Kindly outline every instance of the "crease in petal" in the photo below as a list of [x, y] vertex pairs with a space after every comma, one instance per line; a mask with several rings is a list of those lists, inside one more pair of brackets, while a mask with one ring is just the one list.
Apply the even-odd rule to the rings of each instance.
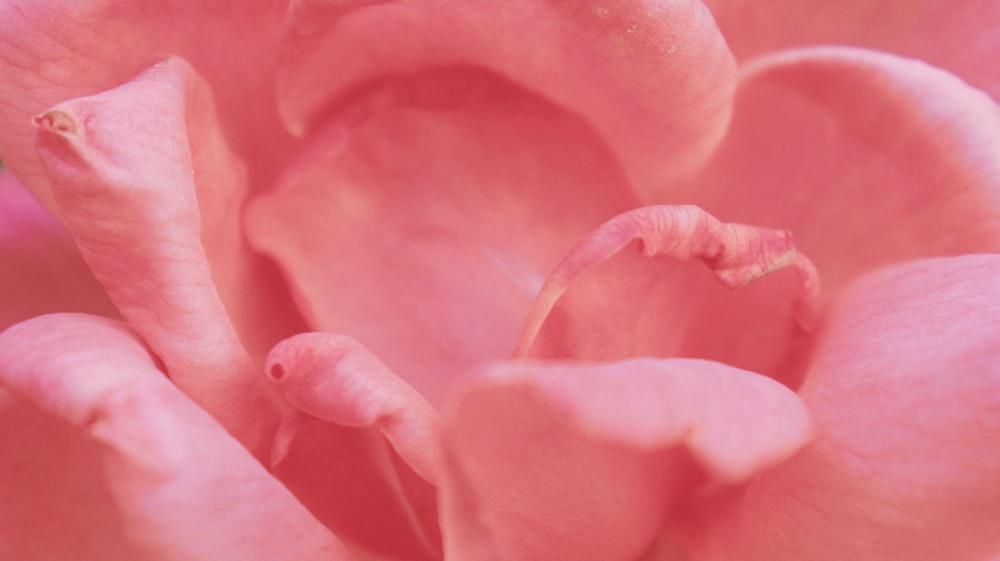
[[[183, 60], [172, 58], [159, 63], [126, 84], [95, 96], [66, 102], [37, 117], [39, 154], [52, 181], [53, 195], [86, 261], [120, 312], [165, 363], [171, 378], [259, 454], [271, 428], [267, 412], [272, 406], [219, 295], [202, 237], [202, 218], [195, 181], [222, 178], [227, 185], [204, 185], [202, 192], [217, 188], [239, 189], [239, 171], [218, 171], [221, 138], [207, 134], [195, 139], [201, 149], [190, 149], [187, 118], [207, 119], [211, 111], [204, 85]], [[227, 238], [214, 238], [208, 246], [230, 248], [236, 242], [230, 231]], [[191, 131], [205, 132], [208, 125], [202, 123]], [[219, 274], [229, 275], [226, 262]]]
[[1000, 250], [1000, 159], [1000, 111], [993, 100], [947, 73], [917, 61], [863, 49], [843, 47], [818, 47], [773, 54], [748, 63], [742, 70], [731, 129], [726, 140], [683, 198], [726, 220], [794, 231], [797, 246], [814, 261], [824, 280], [824, 301], [829, 302], [850, 279], [873, 268], [914, 259]]
[[659, 206], [640, 208], [613, 218], [578, 243], [546, 280], [525, 323], [516, 356], [594, 360], [619, 360], [634, 356], [681, 356], [707, 358], [766, 373], [792, 383], [796, 377], [785, 363], [799, 348], [815, 322], [813, 304], [818, 292], [818, 277], [809, 260], [798, 252], [788, 232], [721, 223], [696, 206]]
[[579, 237], [615, 214], [636, 206], [639, 199], [618, 163], [594, 130], [575, 116], [482, 69], [458, 66], [432, 69], [371, 87], [363, 99], [337, 113], [314, 135], [274, 192], [251, 201], [246, 216], [248, 238], [256, 249], [274, 258], [286, 273], [302, 313], [316, 330], [346, 334], [360, 342], [433, 404], [439, 403], [454, 380], [482, 361], [508, 356], [515, 346], [521, 322], [548, 271]]
[[988, 559], [1000, 546], [1000, 455], [992, 444], [1000, 432], [1000, 275], [1000, 256], [970, 255], [920, 261], [880, 269], [852, 282], [835, 305], [820, 338], [809, 375], [799, 394], [814, 417], [817, 439], [788, 462], [760, 475], [741, 495], [708, 515], [699, 542], [699, 559], [730, 559], [735, 554], [750, 561], [781, 557], [825, 560], [844, 559], [879, 561], [904, 558], [916, 561]]
[[440, 537], [436, 506], [438, 414], [427, 401], [357, 342], [343, 335], [328, 333], [304, 333], [281, 342], [271, 351], [265, 367], [268, 377], [295, 411], [282, 424], [272, 458], [275, 474], [342, 538], [376, 554], [413, 559], [440, 558]]
[[185, 89], [185, 122], [190, 146], [194, 181], [201, 221], [201, 240], [210, 265], [214, 284], [237, 332], [246, 349], [256, 361], [263, 361], [268, 351], [275, 343], [291, 334], [305, 330], [305, 323], [296, 312], [287, 287], [276, 268], [249, 247], [243, 231], [242, 209], [250, 189], [248, 166], [231, 148], [222, 128], [211, 91], [205, 86], [202, 77], [193, 75], [187, 79], [194, 83]]
[[722, 135], [727, 122], [735, 69], [732, 56], [703, 3], [685, 0], [620, 2], [612, 5], [602, 2], [556, 0], [499, 4], [480, 2], [460, 8], [445, 0], [422, 0], [417, 2], [294, 0], [283, 30], [282, 54], [278, 69], [278, 98], [283, 117], [291, 130], [303, 135], [322, 121], [321, 115], [345, 101], [354, 85], [386, 77], [408, 75], [426, 68], [454, 65], [476, 66], [495, 72], [582, 116], [604, 136], [640, 191], [689, 171], [705, 158]]
[[[59, 314], [37, 317], [0, 333], [0, 384], [54, 418], [65, 422], [76, 431], [73, 440], [90, 441], [99, 453], [101, 477], [87, 483], [106, 490], [119, 514], [126, 545], [143, 559], [170, 560], [207, 560], [234, 555], [242, 559], [351, 559], [342, 545], [291, 496], [251, 455], [206, 413], [176, 389], [155, 366], [154, 359], [136, 334], [116, 321], [79, 314]], [[64, 504], [60, 507], [86, 512], [88, 504]], [[98, 472], [93, 469], [83, 473], [67, 473], [64, 477], [95, 476]], [[95, 517], [94, 525], [108, 521]]]
[[456, 558], [489, 559], [579, 559], [624, 560], [638, 558], [651, 544], [668, 517], [684, 509], [687, 502], [722, 485], [738, 484], [762, 470], [783, 461], [809, 441], [812, 433], [808, 410], [791, 391], [769, 378], [716, 363], [690, 359], [637, 359], [606, 364], [517, 362], [494, 364], [448, 404], [444, 413], [442, 511], [446, 553]]

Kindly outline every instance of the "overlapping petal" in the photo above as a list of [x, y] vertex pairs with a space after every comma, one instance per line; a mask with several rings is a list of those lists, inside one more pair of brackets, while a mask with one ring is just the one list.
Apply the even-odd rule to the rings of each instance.
[[223, 0], [190, 1], [182, 0], [138, 4], [125, 0], [76, 0], [54, 3], [43, 0], [13, 0], [0, 4], [0, 67], [0, 125], [0, 158], [52, 212], [56, 212], [47, 177], [43, 174], [31, 140], [35, 137], [30, 118], [58, 103], [114, 88], [170, 54], [185, 57], [208, 81], [221, 110], [221, 126], [239, 154], [248, 162], [251, 186], [258, 188], [271, 184], [295, 144], [280, 123], [274, 103], [273, 70], [282, 17], [288, 3], [284, 0], [251, 0], [235, 3]]
[[915, 61], [861, 49], [817, 48], [789, 52], [758, 60], [743, 71], [730, 135], [694, 185], [689, 198], [720, 219], [794, 231], [797, 246], [817, 265], [826, 295], [831, 297], [851, 278], [876, 266], [926, 257], [1000, 250], [1000, 132], [1000, 111], [991, 99], [944, 72]]
[[951, 559], [957, 561], [988, 559], [1000, 549], [1000, 452], [995, 444], [1000, 422], [1000, 255], [974, 255], [909, 263], [876, 272], [851, 285], [833, 311], [801, 395], [815, 418], [817, 439], [792, 460], [756, 478], [744, 494], [710, 520], [700, 559], [757, 561], [779, 558], [816, 560], [853, 559], [867, 561]]
[[456, 4], [448, 0], [370, 1], [297, 0], [292, 3], [283, 36], [283, 51], [278, 76], [280, 110], [292, 129], [303, 133], [321, 124], [327, 111], [355, 95], [366, 84], [416, 75], [430, 68], [460, 66], [489, 69], [581, 115], [605, 137], [635, 183], [641, 187], [684, 173], [703, 159], [719, 139], [727, 121], [735, 68], [732, 57], [703, 3], [692, 0], [633, 0], [611, 3], [589, 0], [522, 0], [501, 3], [478, 1]]
[[[63, 314], [42, 316], [10, 328], [0, 336], [0, 383], [35, 408], [25, 415], [23, 402], [10, 404], [5, 396], [4, 421], [21, 418], [31, 422], [25, 433], [38, 439], [6, 441], [2, 456], [6, 487], [26, 486], [32, 501], [0, 505], [5, 520], [13, 513], [39, 525], [35, 527], [13, 519], [21, 535], [1, 541], [0, 550], [14, 558], [47, 558], [66, 554], [75, 559], [137, 559], [153, 561], [210, 560], [226, 558], [307, 560], [352, 559], [343, 546], [292, 497], [249, 453], [202, 410], [182, 394], [154, 367], [154, 359], [133, 332], [116, 322], [92, 316]], [[56, 532], [52, 522], [68, 521], [67, 531]], [[41, 468], [41, 472], [27, 471], [23, 467]], [[38, 476], [53, 475], [53, 482]], [[59, 496], [53, 490], [71, 491]]]
[[[939, 62], [995, 98], [922, 63], [859, 48], [805, 49], [762, 58], [744, 68], [729, 129], [735, 63], [703, 4], [693, 0], [450, 2], [446, 0], [293, 0], [278, 38], [285, 2], [164, 2], [142, 7], [117, 0], [80, 0], [55, 8], [38, 1], [14, 0], [0, 7], [0, 115], [0, 157], [70, 229], [86, 261], [132, 329], [90, 316], [48, 316], [0, 334], [0, 386], [0, 425], [0, 510], [0, 558], [163, 559], [350, 559], [332, 533], [378, 557], [440, 560], [439, 499], [445, 556], [463, 561], [672, 559], [686, 552], [700, 560], [829, 559], [982, 561], [1000, 550], [1000, 456], [986, 444], [1000, 431], [1000, 260], [991, 255], [922, 262], [855, 279], [876, 266], [924, 257], [1000, 251], [1000, 75], [988, 64], [1000, 37], [990, 30], [964, 52], [952, 46], [959, 33], [1000, 20], [1000, 11], [979, 0], [952, 11], [936, 0], [887, 6], [900, 19], [829, 30], [812, 21], [760, 40], [775, 20], [747, 2], [710, 0], [740, 56], [790, 44], [845, 37]], [[16, 216], [13, 228], [0, 223], [0, 290], [30, 294], [0, 312], [0, 328], [52, 306], [116, 313], [96, 289], [67, 236], [16, 190], [0, 193], [0, 218]], [[248, 193], [270, 184], [295, 150], [300, 158], [248, 214], [251, 241], [279, 262], [311, 327], [350, 335], [313, 334], [289, 339], [272, 350], [265, 372], [286, 401], [278, 406], [253, 366], [275, 340], [306, 328], [278, 276], [244, 246], [239, 212]], [[514, 351], [526, 315], [518, 356], [606, 362], [493, 364], [447, 404], [441, 457], [435, 405], [476, 365]], [[835, 307], [815, 354], [805, 345], [817, 279], [786, 233], [816, 262]], [[261, 458], [271, 451], [276, 479], [152, 366], [158, 357], [174, 382]], [[26, 271], [50, 283], [57, 260], [80, 285], [51, 284], [68, 303], [33, 298], [50, 286], [25, 287]], [[722, 219], [780, 230], [722, 224], [694, 207], [650, 207], [603, 221], [645, 203], [692, 200]], [[279, 41], [278, 101], [286, 123], [306, 140], [301, 144], [282, 129], [270, 89]], [[828, 10], [837, 17], [871, 11], [870, 2], [850, 0]], [[29, 260], [19, 237], [28, 232], [46, 242]], [[812, 361], [799, 397], [767, 376], [796, 387], [806, 358]], [[619, 361], [637, 355], [707, 357], [721, 362], [676, 359]], [[819, 440], [792, 458], [812, 435], [808, 407], [816, 416]], [[808, 2], [776, 9], [795, 22]], [[689, 178], [729, 130], [704, 171]], [[28, 117], [38, 113], [38, 154]], [[254, 36], [243, 50], [218, 48]]]
[[810, 261], [797, 252], [790, 233], [719, 222], [699, 208], [690, 206], [645, 207], [616, 217], [583, 239], [547, 279], [528, 317], [517, 355], [531, 357], [607, 361], [639, 356], [707, 358], [760, 372], [794, 385], [802, 373], [797, 371], [814, 318], [813, 304], [818, 290], [818, 279]]
[[438, 527], [435, 483], [438, 479], [437, 452], [438, 415], [418, 392], [390, 372], [380, 361], [351, 338], [329, 333], [303, 333], [278, 344], [268, 357], [266, 372], [295, 411], [284, 419], [271, 455], [274, 473], [315, 515], [342, 538], [368, 551], [389, 557], [412, 560], [440, 559], [440, 531]]
[[[95, 96], [68, 101], [37, 117], [39, 153], [58, 205], [86, 261], [121, 313], [163, 360], [173, 380], [253, 448], [268, 430], [265, 411], [249, 412], [247, 404], [258, 402], [267, 408], [256, 370], [232, 322], [231, 313], [252, 334], [249, 340], [258, 343], [271, 329], [294, 322], [294, 312], [282, 311], [280, 284], [253, 275], [252, 258], [241, 237], [237, 212], [246, 185], [239, 163], [228, 150], [215, 124], [212, 103], [205, 86], [184, 61], [174, 58], [163, 61], [122, 86]], [[248, 278], [260, 281], [254, 289], [246, 288]], [[227, 296], [228, 311], [220, 297], [220, 291]]]
[[974, 86], [991, 93], [995, 100], [1000, 100], [1000, 70], [994, 61], [1000, 46], [1000, 6], [991, 0], [970, 0], [956, 3], [943, 0], [845, 0], [836, 2], [788, 0], [772, 0], [765, 3], [745, 0], [705, 0], [737, 58], [746, 59], [771, 51], [806, 45], [839, 44], [869, 47], [920, 59], [953, 72]]
[[116, 311], [84, 262], [73, 242], [72, 235], [55, 219], [49, 216], [9, 172], [0, 168], [0, 279], [0, 330], [34, 316], [58, 311], [87, 312], [112, 317], [116, 316]]
[[[353, 336], [432, 402], [438, 403], [456, 376], [481, 361], [508, 356], [514, 349], [523, 320], [545, 276], [577, 239], [608, 218], [637, 205], [637, 198], [617, 162], [591, 128], [573, 116], [487, 72], [452, 67], [384, 87], [331, 118], [273, 194], [254, 200], [247, 212], [247, 232], [254, 246], [277, 259], [288, 275], [304, 314], [314, 328]], [[444, 100], [452, 104], [447, 109], [435, 104]]]
[[667, 518], [683, 516], [696, 491], [743, 480], [791, 455], [810, 438], [810, 419], [805, 407], [791, 391], [769, 378], [718, 363], [689, 359], [641, 359], [596, 365], [583, 363], [503, 363], [488, 367], [483, 378], [459, 394], [446, 409], [443, 426], [444, 480], [441, 490], [446, 558], [478, 561], [516, 559], [630, 561], [649, 548]]

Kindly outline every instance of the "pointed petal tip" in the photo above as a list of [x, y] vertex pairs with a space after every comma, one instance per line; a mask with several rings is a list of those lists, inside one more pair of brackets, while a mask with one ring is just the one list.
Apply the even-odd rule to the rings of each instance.
[[81, 125], [75, 116], [62, 109], [56, 108], [47, 111], [32, 118], [32, 123], [41, 130], [50, 131], [62, 135], [76, 135], [81, 129]]

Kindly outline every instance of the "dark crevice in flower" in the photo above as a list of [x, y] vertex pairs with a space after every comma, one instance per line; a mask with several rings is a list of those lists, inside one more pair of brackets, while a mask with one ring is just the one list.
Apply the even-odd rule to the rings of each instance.
[[273, 363], [268, 370], [269, 375], [273, 380], [278, 381], [282, 379], [285, 374], [285, 370], [281, 363]]

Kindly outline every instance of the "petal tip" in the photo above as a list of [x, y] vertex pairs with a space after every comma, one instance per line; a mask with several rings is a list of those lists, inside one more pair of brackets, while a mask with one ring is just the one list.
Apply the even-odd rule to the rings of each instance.
[[32, 118], [32, 123], [41, 131], [53, 133], [65, 137], [76, 136], [82, 129], [82, 125], [77, 117], [64, 109], [54, 108]]

